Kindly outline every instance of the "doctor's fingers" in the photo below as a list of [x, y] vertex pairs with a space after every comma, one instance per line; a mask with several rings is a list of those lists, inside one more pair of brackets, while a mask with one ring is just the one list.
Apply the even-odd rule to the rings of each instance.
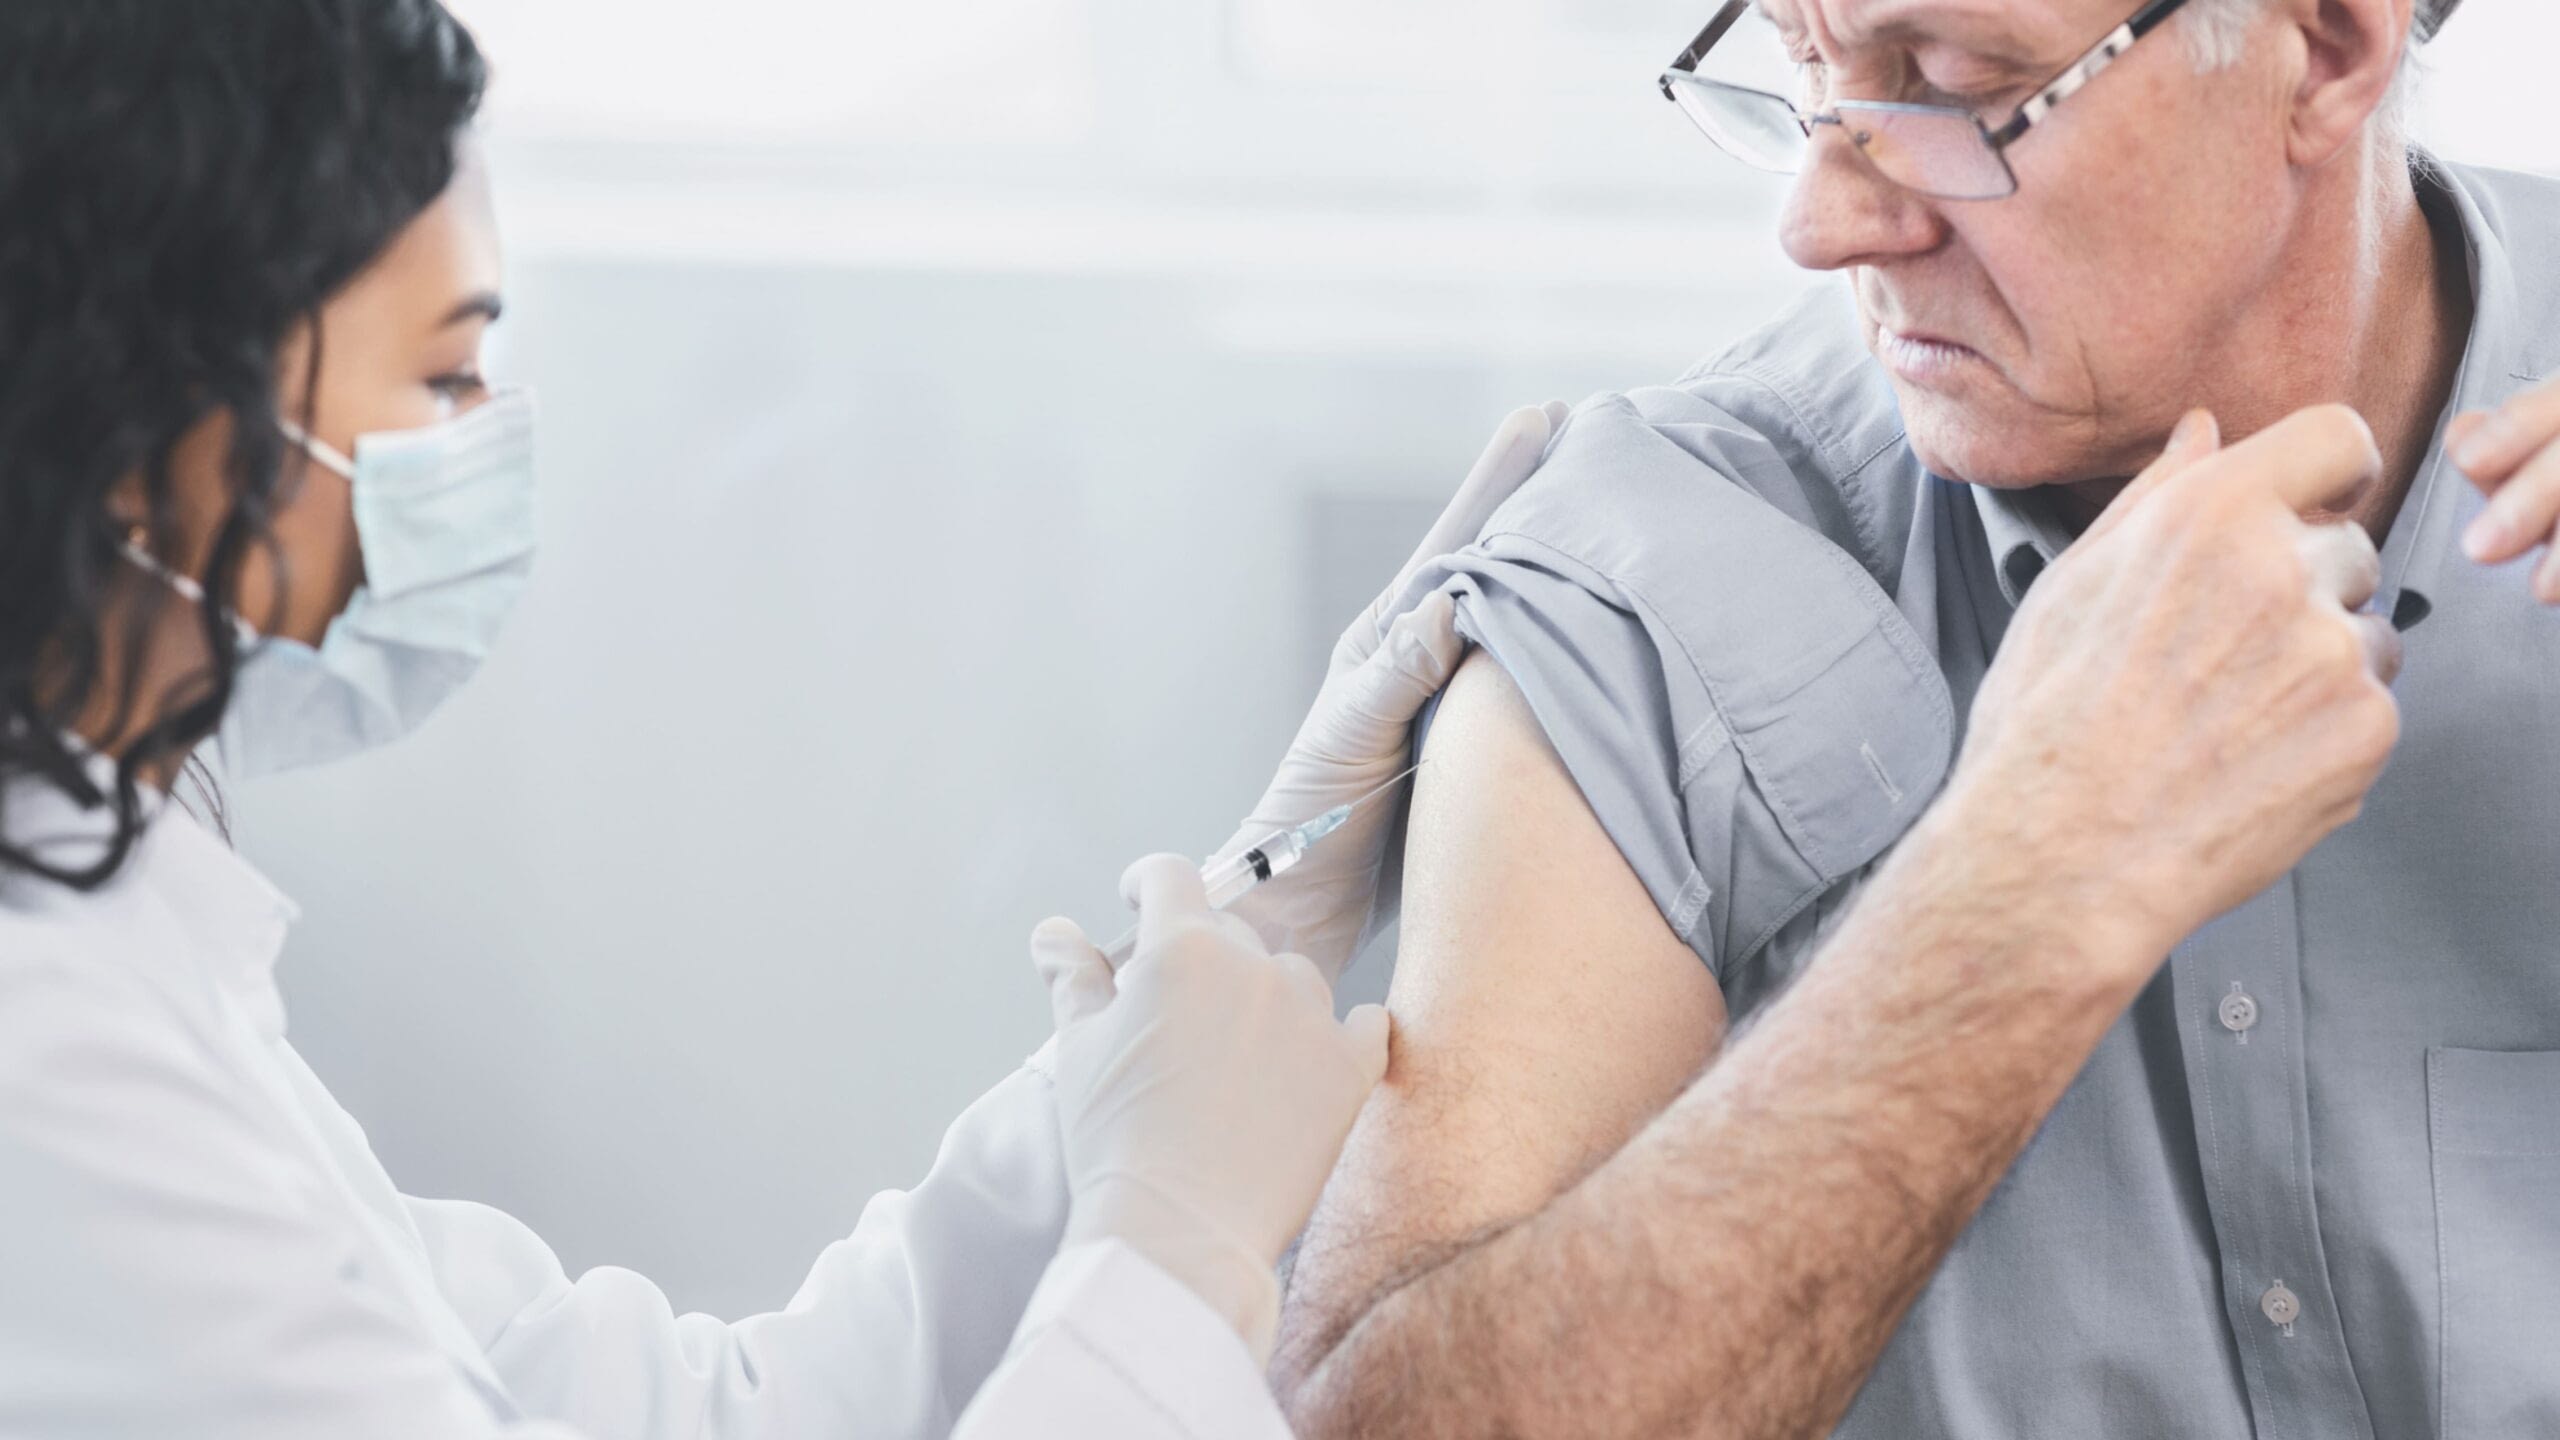
[[2335, 601], [2350, 612], [2362, 609], [2379, 592], [2383, 566], [2370, 534], [2359, 523], [2337, 522], [2302, 526], [2296, 544], [2315, 594]]
[[1282, 1003], [1299, 1011], [1299, 1024], [1311, 1021], [1330, 1029], [1335, 1046], [1358, 1083], [1358, 1093], [1347, 1098], [1355, 1108], [1383, 1079], [1388, 1063], [1392, 1023], [1385, 1007], [1373, 1004], [1360, 1006], [1336, 1020], [1336, 993], [1319, 968], [1308, 958], [1294, 953], [1271, 956], [1266, 974], [1279, 992]]
[[1117, 994], [1110, 963], [1073, 921], [1051, 918], [1035, 930], [1029, 942], [1035, 967], [1049, 990], [1056, 1029], [1062, 1030], [1107, 1008]]
[[1555, 434], [1561, 429], [1571, 410], [1559, 400], [1524, 409], [1508, 415], [1444, 510], [1403, 567], [1358, 622], [1343, 636], [1333, 661], [1337, 670], [1365, 659], [1380, 645], [1401, 595], [1421, 571], [1434, 562], [1475, 542], [1495, 512], [1536, 473]]
[[1454, 595], [1444, 591], [1430, 594], [1394, 623], [1376, 650], [1335, 681], [1329, 694], [1321, 697], [1310, 727], [1332, 730], [1335, 745], [1345, 752], [1365, 755], [1381, 743], [1401, 741], [1401, 732], [1448, 683], [1467, 653], [1468, 644], [1457, 631]]
[[1259, 933], [1243, 917], [1211, 908], [1197, 863], [1176, 855], [1155, 855], [1135, 863], [1123, 877], [1123, 895], [1139, 912], [1137, 943], [1128, 963], [1133, 969], [1164, 961], [1197, 959], [1205, 948], [1262, 959], [1269, 953]]
[[1399, 574], [1396, 589], [1433, 560], [1474, 543], [1496, 510], [1536, 473], [1555, 434], [1569, 411], [1561, 402], [1550, 402], [1544, 406], [1523, 408], [1506, 417], [1449, 502]]
[[1392, 1022], [1389, 1012], [1383, 1005], [1367, 1004], [1354, 1008], [1341, 1022], [1344, 1038], [1360, 1074], [1371, 1090], [1381, 1083], [1388, 1068], [1391, 1054]]

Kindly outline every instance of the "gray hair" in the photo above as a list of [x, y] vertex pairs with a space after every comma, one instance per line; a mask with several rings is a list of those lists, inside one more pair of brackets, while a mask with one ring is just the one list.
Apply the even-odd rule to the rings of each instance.
[[[2191, 0], [2182, 12], [2187, 40], [2200, 68], [2211, 72], [2237, 63], [2246, 49], [2249, 29], [2267, 0]], [[2412, 33], [2396, 80], [2379, 113], [2394, 132], [2403, 129], [2410, 97], [2419, 80], [2420, 48], [2431, 39], [2463, 0], [2417, 0], [2413, 8]]]

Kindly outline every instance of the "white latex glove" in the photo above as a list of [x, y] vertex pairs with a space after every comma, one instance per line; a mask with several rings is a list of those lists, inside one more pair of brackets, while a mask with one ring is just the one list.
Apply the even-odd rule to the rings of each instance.
[[[1410, 766], [1410, 728], [1421, 710], [1448, 682], [1465, 654], [1449, 596], [1436, 593], [1404, 616], [1393, 613], [1407, 584], [1421, 567], [1475, 542], [1493, 514], [1535, 472], [1569, 407], [1553, 402], [1510, 415], [1404, 569], [1340, 638], [1318, 698], [1265, 794], [1217, 858], [1238, 855], [1280, 830], [1360, 799]], [[1307, 955], [1329, 981], [1337, 979], [1354, 956], [1368, 919], [1401, 797], [1390, 796], [1362, 809], [1345, 828], [1320, 843], [1296, 869], [1256, 890], [1230, 908], [1274, 947]]]
[[1052, 919], [1034, 932], [1033, 957], [1050, 989], [1059, 1030], [1053, 1068], [1071, 1203], [1065, 1246], [1118, 1239], [1163, 1269], [1231, 1321], [1259, 1362], [1268, 1362], [1278, 1311], [1277, 1263], [1307, 1221], [1359, 1111], [1387, 1068], [1390, 1022], [1382, 1007], [1364, 1006], [1337, 1022], [1330, 988], [1305, 957], [1269, 954], [1248, 926], [1209, 909], [1195, 862], [1160, 855], [1137, 863], [1123, 878], [1123, 891], [1141, 911], [1138, 948], [1118, 974], [1073, 922]]

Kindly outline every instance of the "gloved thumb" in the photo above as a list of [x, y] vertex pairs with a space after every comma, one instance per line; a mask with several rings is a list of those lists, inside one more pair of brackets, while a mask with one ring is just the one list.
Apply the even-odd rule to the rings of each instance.
[[1394, 596], [1424, 565], [1475, 542], [1496, 511], [1532, 478], [1569, 409], [1558, 401], [1543, 406], [1524, 408], [1508, 416], [1387, 593]]
[[1106, 1009], [1116, 996], [1116, 987], [1109, 962], [1073, 921], [1052, 918], [1036, 928], [1029, 943], [1034, 964], [1049, 991], [1055, 1025], [1061, 1031]]
[[1367, 1087], [1372, 1089], [1383, 1080], [1388, 1067], [1391, 1047], [1392, 1022], [1388, 1011], [1381, 1005], [1371, 1004], [1356, 1007], [1342, 1020], [1342, 1028]]

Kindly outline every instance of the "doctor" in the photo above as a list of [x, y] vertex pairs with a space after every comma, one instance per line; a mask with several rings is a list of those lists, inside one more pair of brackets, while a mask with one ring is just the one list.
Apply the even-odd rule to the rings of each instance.
[[[1240, 919], [1209, 912], [1191, 862], [1159, 857], [1129, 871], [1143, 940], [1117, 976], [1074, 926], [1051, 921], [1033, 942], [1061, 1029], [1056, 1042], [962, 1117], [920, 1187], [875, 1200], [783, 1311], [734, 1324], [677, 1314], [641, 1276], [606, 1268], [573, 1279], [525, 1226], [480, 1205], [406, 1198], [289, 1042], [272, 967], [295, 910], [226, 844], [197, 754], [215, 736], [236, 775], [322, 763], [398, 739], [471, 675], [531, 568], [532, 411], [481, 377], [481, 337], [500, 309], [488, 191], [464, 137], [484, 79], [471, 39], [433, 0], [16, 0], [0, 11], [0, 853], [0, 1437], [423, 1437], [1105, 1437], [1281, 1435], [1260, 1375], [1277, 1308], [1273, 1275], [1387, 1056], [1382, 1011], [1335, 1021], [1327, 982], [1356, 945], [1384, 845], [1383, 817], [1343, 834]], [[1447, 679], [1459, 651], [1445, 603], [1394, 622], [1360, 621], [1247, 834], [1321, 813], [1398, 770], [1414, 710]], [[1531, 410], [1509, 424], [1423, 550], [1462, 544], [1536, 462], [1554, 418]]]

